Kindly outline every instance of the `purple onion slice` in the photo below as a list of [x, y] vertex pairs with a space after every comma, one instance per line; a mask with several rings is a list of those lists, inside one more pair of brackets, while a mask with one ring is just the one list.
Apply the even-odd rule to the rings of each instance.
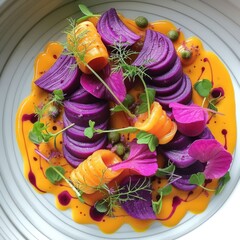
[[140, 39], [140, 36], [137, 35], [129, 29], [127, 27], [121, 20], [118, 15], [115, 9], [113, 8], [112, 8], [102, 14], [98, 22], [97, 27], [98, 32], [101, 36], [103, 42], [107, 45], [114, 45], [118, 43], [120, 43], [125, 46], [129, 46], [133, 45], [136, 41]]
[[62, 54], [56, 61], [52, 67], [44, 74], [38, 79], [35, 82], [36, 85], [41, 88], [48, 92], [52, 92], [57, 89], [61, 89], [64, 93], [68, 95], [72, 93], [75, 89], [79, 87], [80, 70], [79, 69], [73, 56]]

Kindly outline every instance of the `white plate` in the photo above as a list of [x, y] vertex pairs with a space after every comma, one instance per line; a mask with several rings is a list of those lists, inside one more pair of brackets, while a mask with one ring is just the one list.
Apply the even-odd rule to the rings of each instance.
[[[1, 172], [0, 183], [0, 239], [31, 239], [65, 239], [143, 239], [147, 240], [154, 239], [169, 240], [181, 237], [182, 240], [191, 239], [220, 239], [225, 229], [219, 229], [215, 233], [210, 232], [211, 227], [216, 230], [214, 223], [220, 222], [218, 216], [223, 218], [222, 214], [217, 214], [212, 217], [222, 206], [232, 193], [237, 185], [239, 178], [240, 154], [238, 141], [231, 171], [232, 180], [222, 194], [214, 198], [205, 212], [198, 215], [187, 214], [180, 224], [173, 228], [166, 228], [156, 223], [148, 231], [141, 233], [133, 232], [129, 226], [123, 226], [116, 234], [105, 235], [98, 230], [96, 226], [90, 225], [79, 225], [72, 221], [70, 213], [56, 210], [52, 195], [43, 195], [37, 194], [23, 176], [23, 162], [16, 142], [15, 131], [15, 115], [20, 102], [30, 93], [30, 84], [33, 74], [33, 63], [36, 56], [48, 41], [61, 39], [62, 31], [68, 23], [64, 20], [68, 17], [79, 15], [78, 1], [56, 0], [49, 1], [45, 0], [40, 1], [28, 0], [8, 0], [0, 7], [0, 69], [1, 73], [0, 86], [0, 111], [1, 121], [0, 144], [0, 167]], [[146, 0], [124, 1], [84, 0], [83, 3], [91, 7], [92, 12], [101, 12], [111, 7], [115, 7], [119, 11], [132, 18], [144, 14], [149, 20], [168, 19], [175, 23], [187, 36], [194, 35], [202, 39], [205, 47], [215, 52], [227, 67], [231, 75], [235, 90], [236, 97], [240, 95], [240, 25], [239, 16], [240, 12], [238, 0], [225, 1], [219, 0], [188, 1], [184, 0]], [[229, 224], [233, 219], [221, 219], [222, 226], [226, 225], [228, 231], [232, 230]], [[219, 212], [224, 213], [225, 205], [230, 211], [230, 206], [226, 203]], [[204, 223], [199, 229], [205, 229], [204, 236], [202, 231], [195, 228]], [[240, 104], [239, 96], [236, 100], [238, 110]], [[240, 115], [238, 111], [237, 116], [238, 124]], [[236, 137], [240, 139], [239, 130]], [[210, 216], [216, 221], [211, 222]], [[240, 196], [233, 192], [235, 197]], [[192, 233], [186, 234], [193, 229]], [[231, 199], [232, 203], [237, 202]]]

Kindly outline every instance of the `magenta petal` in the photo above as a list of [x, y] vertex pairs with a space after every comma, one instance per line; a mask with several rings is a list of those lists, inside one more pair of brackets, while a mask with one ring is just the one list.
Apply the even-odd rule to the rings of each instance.
[[119, 163], [110, 166], [112, 170], [116, 171], [122, 169], [131, 169], [135, 171], [143, 176], [150, 176], [155, 174], [158, 168], [157, 161], [157, 157], [156, 152], [151, 152], [146, 144], [138, 144], [134, 141], [130, 143], [130, 153], [129, 157], [125, 160]]
[[185, 105], [178, 103], [173, 103], [169, 104], [169, 107], [172, 108], [172, 113], [177, 125], [179, 131], [183, 134], [187, 136], [196, 136], [202, 133], [206, 125], [208, 119], [208, 115], [207, 110], [199, 106], [194, 104], [190, 105]]
[[[123, 78], [123, 74], [122, 71], [116, 72], [111, 72], [111, 68], [108, 64], [100, 73], [98, 73], [108, 86], [121, 102], [125, 99], [126, 95], [126, 89]], [[80, 82], [83, 88], [88, 92], [97, 98], [109, 100], [118, 103], [114, 97], [112, 95], [100, 81], [96, 76], [88, 74], [82, 74], [81, 79], [80, 77]]]
[[207, 179], [214, 179], [219, 178], [225, 175], [225, 173], [229, 170], [231, 162], [232, 162], [232, 156], [219, 142], [214, 139], [201, 139], [193, 142], [190, 147], [188, 152], [190, 156], [201, 162], [207, 162], [207, 164], [204, 171], [204, 174]]

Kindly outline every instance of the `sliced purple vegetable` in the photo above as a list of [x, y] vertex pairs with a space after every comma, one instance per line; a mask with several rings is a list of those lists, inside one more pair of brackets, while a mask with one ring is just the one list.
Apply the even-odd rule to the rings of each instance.
[[85, 160], [85, 158], [82, 158], [76, 157], [69, 152], [66, 148], [67, 147], [63, 146], [63, 154], [67, 161], [72, 167], [76, 168], [81, 162]]
[[190, 80], [188, 76], [184, 74], [183, 77], [183, 83], [181, 87], [179, 88], [177, 92], [168, 96], [156, 96], [155, 100], [160, 103], [163, 108], [163, 109], [167, 110], [171, 109], [169, 107], [169, 105], [171, 102], [175, 102], [184, 104], [188, 104], [191, 101], [192, 97], [192, 85]]
[[181, 149], [164, 150], [161, 148], [159, 148], [160, 151], [166, 159], [168, 159], [172, 162], [178, 167], [180, 168], [184, 168], [189, 166], [195, 162], [196, 160], [195, 158], [191, 157], [188, 153], [189, 148], [191, 145], [191, 144], [186, 147], [187, 148]]
[[171, 69], [164, 74], [159, 74], [161, 75], [152, 77], [152, 79], [147, 82], [150, 82], [148, 83], [157, 87], [166, 87], [171, 85], [178, 81], [181, 77], [182, 77], [183, 73], [181, 62], [178, 56], [174, 64]]
[[190, 144], [192, 143], [192, 139], [189, 137], [184, 135], [178, 131], [177, 131], [174, 137], [170, 142], [166, 144], [161, 146], [161, 148], [168, 150], [180, 150], [185, 148]]
[[[85, 127], [82, 127], [75, 124], [74, 126], [66, 130], [67, 135], [71, 138], [77, 141], [82, 142], [93, 142], [103, 137], [103, 134], [99, 134], [95, 133], [91, 139], [85, 136], [84, 133]], [[107, 129], [109, 120], [107, 118], [106, 121], [101, 124], [95, 126], [96, 129], [103, 129], [103, 130]], [[65, 113], [63, 115], [63, 121], [64, 127], [66, 127], [72, 124], [72, 123], [67, 117]]]
[[212, 133], [208, 127], [205, 127], [202, 133], [194, 138], [193, 137], [194, 140], [199, 139], [215, 139], [215, 138]]
[[[149, 185], [144, 189], [138, 190], [132, 193], [131, 196], [130, 200], [127, 200], [128, 197], [126, 193], [126, 195], [126, 196], [122, 195], [120, 199], [123, 199], [120, 203], [123, 209], [131, 216], [138, 219], [144, 219], [142, 220], [151, 219], [156, 219], [156, 216], [152, 208], [152, 195], [150, 179], [149, 178], [133, 175], [135, 176], [129, 176], [127, 177], [121, 182], [120, 187], [120, 193], [123, 194], [127, 192], [129, 188], [130, 189], [137, 189], [141, 186], [145, 186], [145, 184]], [[125, 201], [124, 200], [125, 197]]]
[[194, 184], [191, 184], [189, 181], [190, 176], [183, 176], [182, 178], [178, 179], [172, 183], [173, 186], [181, 190], [186, 191], [191, 191], [193, 190], [198, 186]]
[[67, 135], [64, 131], [63, 136], [63, 143], [65, 147], [68, 151], [70, 153], [74, 156], [81, 159], [85, 159], [89, 156], [94, 152], [98, 150], [106, 147], [107, 143], [107, 136], [104, 136], [95, 142], [85, 143], [87, 142], [79, 142], [74, 140], [67, 136]]
[[101, 36], [103, 42], [107, 45], [115, 45], [116, 43], [120, 43], [126, 46], [130, 46], [134, 44], [134, 43], [141, 38], [129, 29], [127, 27], [121, 20], [118, 15], [115, 9], [113, 8], [112, 8], [102, 14], [98, 22], [97, 27], [98, 32]]
[[156, 95], [163, 96], [168, 96], [172, 94], [173, 94], [178, 91], [178, 90], [181, 86], [183, 82], [182, 77], [180, 79], [171, 85], [164, 87], [156, 87], [158, 86], [148, 84], [149, 89], [150, 88], [152, 88], [156, 91]]
[[85, 103], [85, 104], [97, 102], [99, 100], [96, 98], [84, 89], [85, 88], [80, 87], [80, 88], [72, 93], [67, 99], [67, 100], [79, 103]]
[[75, 89], [79, 87], [80, 70], [79, 69], [73, 56], [62, 54], [56, 61], [52, 67], [44, 74], [38, 79], [35, 82], [36, 85], [48, 92], [52, 92], [57, 89], [61, 89], [64, 93], [68, 95], [72, 93]]
[[172, 42], [169, 38], [159, 32], [158, 32], [151, 30], [147, 30], [143, 46], [139, 54], [135, 60], [132, 65], [137, 66], [145, 66], [152, 74], [156, 74], [158, 75], [163, 74], [170, 70], [173, 66], [177, 58], [177, 56], [176, 51]]
[[[121, 102], [125, 99], [126, 95], [126, 88], [124, 84], [124, 80], [122, 71], [112, 73], [109, 65], [107, 65], [99, 74], [105, 81], [108, 86]], [[114, 97], [112, 95], [106, 88], [98, 79], [98, 78], [92, 75], [86, 74], [82, 74], [81, 79], [80, 77], [80, 82], [84, 89], [92, 95], [96, 97], [96, 98], [109, 100], [118, 103]]]
[[106, 102], [100, 101], [96, 103], [86, 104], [77, 103], [69, 101], [65, 101], [64, 103], [65, 113], [69, 120], [77, 125], [84, 127], [87, 127], [90, 119], [91, 120], [93, 121], [97, 124], [103, 123], [109, 115], [109, 110], [108, 103]]
[[110, 166], [111, 169], [115, 171], [122, 169], [131, 169], [135, 171], [143, 176], [151, 176], [155, 174], [158, 168], [156, 150], [155, 152], [151, 152], [146, 144], [137, 144], [137, 142], [136, 141], [132, 141], [129, 145], [130, 151], [129, 157], [125, 160], [119, 163]]

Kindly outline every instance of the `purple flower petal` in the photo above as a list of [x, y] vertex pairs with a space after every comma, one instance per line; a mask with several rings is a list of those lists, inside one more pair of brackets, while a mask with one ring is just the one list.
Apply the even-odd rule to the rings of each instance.
[[194, 141], [191, 145], [188, 152], [190, 156], [203, 163], [207, 162], [204, 172], [205, 177], [208, 179], [214, 179], [219, 178], [225, 175], [225, 173], [229, 170], [231, 162], [232, 162], [232, 156], [219, 142], [214, 139], [201, 139]]
[[[112, 73], [109, 65], [108, 65], [99, 73], [98, 73], [100, 76], [105, 82], [121, 102], [125, 99], [126, 95], [126, 89], [123, 78], [123, 74], [122, 71]], [[109, 100], [118, 103], [114, 97], [112, 95], [100, 81], [96, 76], [87, 74], [82, 74], [81, 79], [80, 77], [80, 82], [83, 88], [88, 92], [97, 98]]]
[[194, 104], [190, 105], [185, 105], [178, 103], [170, 103], [168, 107], [172, 108], [172, 113], [177, 125], [179, 131], [183, 134], [187, 136], [196, 136], [202, 133], [206, 125], [208, 119], [208, 115], [207, 110], [199, 106]]
[[130, 143], [130, 152], [129, 156], [126, 160], [116, 164], [110, 166], [112, 170], [116, 171], [122, 169], [131, 169], [135, 171], [143, 176], [150, 176], [155, 174], [158, 168], [157, 161], [157, 155], [155, 150], [155, 152], [151, 152], [146, 144], [138, 144], [134, 141]]

